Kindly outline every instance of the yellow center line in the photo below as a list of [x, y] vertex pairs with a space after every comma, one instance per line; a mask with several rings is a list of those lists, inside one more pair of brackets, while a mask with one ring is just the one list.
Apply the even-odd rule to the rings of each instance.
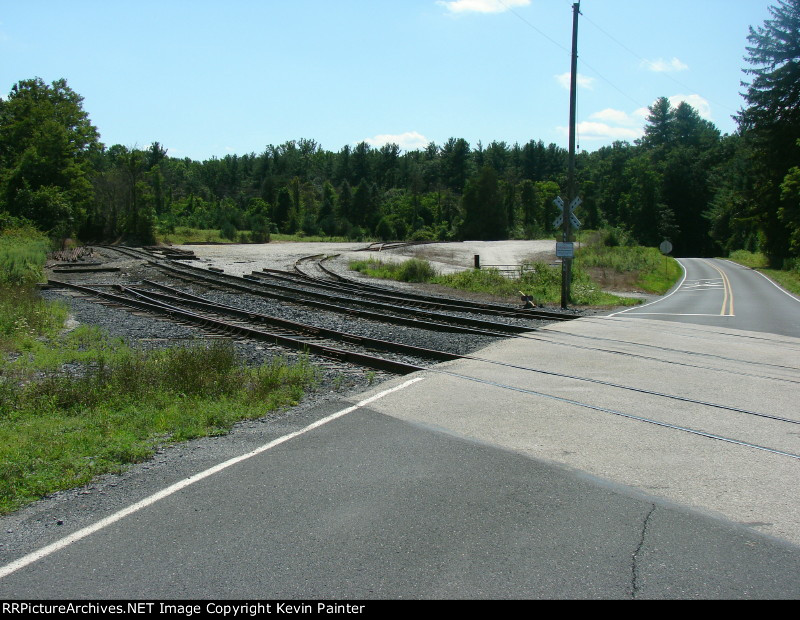
[[726, 273], [713, 264], [707, 261], [703, 261], [705, 262], [719, 273], [723, 281], [724, 293], [722, 308], [719, 316], [734, 316], [734, 299], [732, 287]]

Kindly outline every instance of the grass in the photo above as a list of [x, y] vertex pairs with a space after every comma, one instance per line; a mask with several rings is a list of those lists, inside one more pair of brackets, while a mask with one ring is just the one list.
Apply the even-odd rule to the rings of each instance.
[[299, 402], [305, 390], [316, 382], [317, 372], [305, 358], [294, 364], [279, 358], [253, 369], [237, 357], [232, 342], [221, 341], [147, 352], [135, 349], [87, 325], [65, 333], [62, 329], [69, 310], [62, 304], [43, 301], [32, 284], [45, 261], [39, 240], [29, 237], [3, 241], [10, 250], [2, 256], [24, 256], [28, 262], [6, 259], [0, 265], [0, 353], [0, 513], [7, 513], [53, 492], [85, 484], [98, 474], [116, 471], [150, 457], [160, 445], [227, 432], [237, 421], [260, 417]]
[[[521, 291], [531, 296], [537, 305], [560, 303], [561, 291], [561, 269], [542, 263], [533, 264], [518, 278], [505, 278], [497, 269], [467, 270], [452, 274], [439, 275], [426, 260], [412, 259], [399, 264], [383, 262], [372, 258], [366, 261], [354, 261], [350, 263], [350, 268], [374, 277], [412, 282], [429, 282], [460, 290], [491, 295], [497, 297], [512, 297], [518, 300]], [[579, 268], [573, 268], [572, 304], [583, 306], [603, 306], [636, 305], [638, 300], [616, 296], [603, 292], [589, 277], [587, 273]]]
[[791, 269], [780, 270], [768, 268], [769, 262], [764, 254], [739, 250], [731, 253], [729, 259], [733, 261], [759, 271], [773, 280], [789, 292], [800, 295], [800, 270], [796, 267]]
[[[0, 367], [0, 513], [8, 512], [50, 493], [84, 484], [100, 473], [119, 471], [127, 464], [148, 459], [161, 444], [225, 433], [239, 420], [257, 418], [298, 403], [307, 387], [315, 382], [316, 372], [306, 360], [291, 364], [280, 358], [256, 368], [248, 368], [235, 354], [232, 343], [225, 341], [147, 352], [135, 350], [92, 329], [81, 329], [50, 344], [46, 352], [34, 349], [5, 360]], [[70, 365], [74, 373], [63, 372]]]
[[0, 286], [21, 286], [43, 281], [44, 274], [43, 267], [49, 247], [49, 242], [45, 237], [33, 231], [25, 229], [12, 229], [0, 232]]
[[590, 244], [582, 247], [576, 254], [575, 264], [589, 271], [594, 279], [605, 288], [621, 286], [659, 295], [666, 293], [672, 287], [682, 274], [681, 266], [672, 258], [663, 256], [658, 249], [640, 246], [608, 246], [601, 244]]
[[747, 250], [738, 250], [730, 253], [729, 259], [733, 261], [753, 269], [764, 269], [768, 267], [769, 263], [766, 257], [763, 253], [746, 251]]
[[352, 261], [349, 268], [373, 277], [408, 282], [420, 283], [433, 281], [438, 275], [428, 261], [414, 258], [399, 263], [385, 262], [371, 258], [365, 261]]
[[[603, 306], [636, 305], [641, 300], [606, 293], [604, 289], [634, 291], [664, 295], [682, 275], [681, 267], [674, 259], [665, 257], [655, 248], [637, 246], [619, 245], [620, 235], [612, 231], [593, 231], [576, 254], [572, 272], [572, 304], [580, 306]], [[519, 298], [521, 292], [531, 296], [537, 305], [561, 303], [561, 268], [543, 263], [528, 264], [525, 271], [517, 278], [505, 278], [499, 271], [490, 269], [465, 271], [446, 275], [438, 275], [426, 260], [412, 259], [400, 264], [371, 260], [351, 262], [350, 268], [374, 277], [412, 282], [430, 282], [461, 290], [498, 296]]]

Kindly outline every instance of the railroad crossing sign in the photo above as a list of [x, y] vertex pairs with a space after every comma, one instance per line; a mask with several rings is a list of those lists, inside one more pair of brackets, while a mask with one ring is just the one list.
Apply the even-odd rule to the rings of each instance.
[[[580, 228], [581, 224], [580, 220], [575, 216], [574, 211], [582, 202], [580, 198], [576, 197], [571, 202], [568, 209], [568, 215], [571, 226], [575, 229]], [[564, 210], [565, 204], [560, 196], [554, 199], [554, 203], [559, 209], [560, 213], [553, 222], [553, 227], [557, 229], [563, 225], [565, 215]]]

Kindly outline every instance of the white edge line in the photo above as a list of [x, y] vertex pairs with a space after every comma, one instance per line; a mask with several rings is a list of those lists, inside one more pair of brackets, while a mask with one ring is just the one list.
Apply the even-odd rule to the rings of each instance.
[[785, 289], [773, 280], [766, 275], [756, 269], [750, 268], [735, 262], [728, 259], [721, 259], [734, 265], [748, 269], [756, 273], [764, 278], [771, 284], [777, 288], [780, 291], [788, 296], [795, 301], [800, 303], [800, 299]]
[[636, 306], [608, 315], [607, 318], [608, 318], [627, 312], [640, 309], [660, 302], [668, 298], [678, 291], [681, 288], [687, 277], [687, 271], [684, 265], [677, 259], [675, 259], [681, 267], [683, 271], [683, 277], [670, 293], [656, 300], [640, 306]]
[[403, 389], [424, 378], [417, 377], [392, 388], [385, 390], [358, 403], [319, 420], [295, 432], [282, 436], [247, 453], [233, 458], [201, 472], [193, 475], [158, 492], [66, 537], [16, 560], [0, 568], [0, 579], [100, 530], [193, 484], [238, 463], [253, 457], [294, 438], [304, 434], [363, 407], [389, 394]]

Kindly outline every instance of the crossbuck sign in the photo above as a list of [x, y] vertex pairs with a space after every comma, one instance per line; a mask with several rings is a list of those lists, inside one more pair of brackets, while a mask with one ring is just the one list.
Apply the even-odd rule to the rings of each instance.
[[[580, 198], [576, 196], [569, 205], [567, 214], [572, 228], [576, 229], [580, 228], [581, 224], [580, 220], [575, 216], [574, 211], [582, 202]], [[563, 225], [565, 213], [564, 212], [565, 204], [560, 196], [555, 198], [554, 203], [559, 209], [560, 213], [553, 222], [553, 227], [557, 229]]]

